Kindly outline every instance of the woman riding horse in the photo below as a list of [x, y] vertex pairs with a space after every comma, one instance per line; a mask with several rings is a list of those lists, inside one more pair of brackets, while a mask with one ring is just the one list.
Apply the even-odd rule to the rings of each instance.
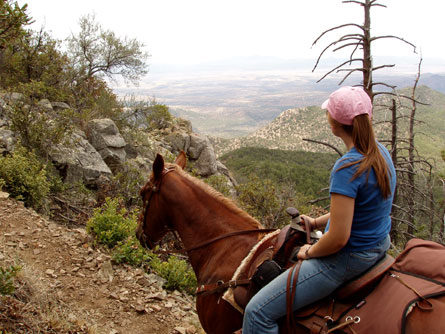
[[[330, 95], [328, 100], [323, 103], [322, 108], [327, 110], [327, 119], [333, 134], [343, 140], [348, 152], [337, 161], [331, 174], [330, 187], [330, 213], [317, 218], [305, 217], [315, 229], [326, 228], [323, 237], [313, 245], [303, 245], [298, 254], [298, 258], [303, 260], [296, 285], [292, 287], [294, 296], [293, 305], [294, 310], [301, 308], [328, 295], [345, 282], [367, 270], [383, 257], [390, 244], [389, 234], [391, 226], [390, 214], [396, 182], [396, 173], [390, 156], [386, 148], [376, 141], [371, 124], [372, 104], [370, 99], [363, 89], [355, 87], [342, 87]], [[243, 334], [279, 333], [277, 321], [286, 315], [286, 291], [289, 268], [265, 287], [251, 299], [245, 310], [243, 325]]]

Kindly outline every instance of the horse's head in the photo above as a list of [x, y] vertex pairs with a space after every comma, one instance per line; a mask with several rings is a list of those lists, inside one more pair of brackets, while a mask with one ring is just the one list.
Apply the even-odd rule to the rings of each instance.
[[143, 208], [139, 220], [138, 227], [136, 233], [137, 238], [144, 247], [153, 248], [156, 242], [162, 238], [172, 227], [165, 212], [159, 202], [159, 197], [161, 193], [162, 185], [162, 181], [165, 175], [173, 171], [178, 167], [185, 168], [186, 162], [186, 157], [185, 152], [181, 151], [175, 161], [175, 165], [166, 166], [163, 157], [158, 153], [153, 164], [152, 172], [149, 179], [140, 192], [143, 204]]

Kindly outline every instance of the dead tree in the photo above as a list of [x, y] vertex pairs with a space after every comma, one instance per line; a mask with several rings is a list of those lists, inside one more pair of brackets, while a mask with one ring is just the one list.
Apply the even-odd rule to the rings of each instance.
[[[329, 50], [335, 52], [347, 48], [352, 49], [348, 60], [345, 61], [324, 74], [317, 82], [319, 82], [328, 76], [333, 73], [346, 72], [339, 85], [343, 84], [346, 79], [352, 74], [358, 72], [362, 72], [362, 84], [361, 84], [372, 100], [374, 97], [374, 86], [381, 85], [395, 89], [395, 87], [386, 83], [380, 82], [373, 82], [373, 72], [387, 68], [394, 67], [396, 64], [385, 64], [374, 67], [372, 59], [371, 46], [373, 42], [384, 39], [396, 39], [413, 47], [415, 53], [416, 51], [415, 45], [398, 36], [391, 35], [377, 36], [373, 37], [370, 33], [371, 29], [371, 16], [370, 11], [372, 7], [382, 7], [386, 8], [386, 6], [377, 2], [377, 0], [346, 0], [342, 3], [353, 3], [362, 6], [364, 10], [364, 24], [349, 23], [340, 25], [329, 29], [325, 31], [313, 42], [313, 46], [325, 35], [333, 31], [345, 28], [354, 28], [356, 32], [345, 34], [335, 41], [330, 43], [320, 54], [312, 71], [317, 68], [323, 55]], [[362, 50], [362, 55], [356, 56], [357, 50]], [[361, 64], [357, 67], [351, 67], [357, 63]]]
[[[402, 242], [413, 237], [416, 231], [416, 212], [434, 211], [434, 201], [432, 193], [427, 188], [431, 186], [420, 187], [416, 182], [417, 173], [422, 173], [422, 177], [430, 186], [432, 178], [432, 168], [426, 167], [431, 165], [416, 152], [414, 142], [415, 132], [417, 100], [415, 94], [420, 75], [421, 60], [419, 63], [418, 74], [410, 95], [405, 95], [395, 90], [396, 86], [383, 82], [373, 82], [373, 73], [378, 70], [394, 67], [396, 64], [387, 64], [377, 65], [373, 64], [371, 48], [373, 42], [384, 39], [395, 39], [407, 44], [413, 48], [414, 53], [416, 53], [416, 46], [400, 37], [392, 35], [376, 36], [371, 36], [371, 7], [387, 7], [376, 0], [346, 0], [342, 3], [351, 3], [362, 6], [364, 10], [364, 24], [348, 23], [337, 26], [322, 32], [313, 44], [314, 47], [325, 35], [336, 30], [353, 29], [353, 32], [349, 32], [327, 45], [321, 52], [314, 66], [313, 71], [318, 67], [323, 56], [330, 50], [334, 52], [347, 49], [351, 51], [347, 59], [324, 74], [318, 81], [319, 82], [334, 73], [346, 73], [339, 82], [341, 86], [353, 73], [361, 73], [362, 80], [360, 84], [370, 97], [373, 102], [375, 96], [384, 94], [390, 98], [385, 109], [392, 111], [389, 122], [390, 140], [385, 141], [391, 144], [389, 148], [400, 180], [396, 191], [392, 215], [394, 223], [393, 239], [397, 239], [398, 235], [404, 236]], [[402, 104], [401, 100], [411, 101], [411, 113], [401, 112]], [[430, 238], [433, 234], [435, 218], [430, 218]], [[376, 91], [377, 86], [383, 86], [393, 91]]]

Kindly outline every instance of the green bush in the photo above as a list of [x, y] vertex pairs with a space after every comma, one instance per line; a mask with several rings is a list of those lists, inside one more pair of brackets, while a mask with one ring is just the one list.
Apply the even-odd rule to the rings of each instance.
[[18, 147], [11, 155], [4, 157], [0, 156], [0, 179], [4, 189], [11, 194], [11, 196], [19, 200], [23, 200], [26, 205], [39, 209], [43, 206], [47, 196], [50, 192], [51, 184], [48, 178], [46, 166], [40, 162], [34, 152], [29, 151], [22, 147]]
[[197, 280], [195, 275], [193, 271], [185, 260], [181, 260], [174, 256], [171, 256], [167, 262], [162, 262], [158, 257], [154, 257], [150, 263], [150, 267], [160, 276], [167, 280], [166, 281], [165, 288], [169, 290], [175, 290], [184, 291], [191, 294], [195, 292], [197, 284]]
[[44, 108], [39, 103], [40, 100], [48, 96], [47, 89], [44, 83], [33, 81], [28, 83], [18, 85], [14, 90], [24, 95], [23, 100], [15, 103], [7, 110], [7, 116], [11, 123], [11, 128], [19, 137], [22, 145], [30, 149], [36, 150], [43, 155], [47, 153], [54, 145], [61, 143], [72, 130], [72, 121], [74, 113], [72, 109], [67, 109], [59, 111]]
[[112, 257], [114, 262], [119, 263], [127, 263], [134, 266], [141, 266], [147, 261], [151, 260], [154, 257], [148, 251], [141, 246], [138, 240], [133, 236], [129, 236], [126, 240], [118, 242], [113, 251]]
[[0, 294], [3, 295], [12, 295], [15, 289], [14, 284], [14, 280], [21, 268], [20, 266], [10, 266], [6, 268], [0, 267]]
[[204, 180], [205, 184], [206, 183], [226, 197], [230, 197], [230, 188], [227, 181], [226, 177], [222, 175], [212, 175], [205, 179]]
[[93, 216], [87, 221], [87, 232], [93, 234], [98, 242], [112, 248], [117, 245], [117, 243], [126, 239], [133, 234], [137, 225], [136, 213], [130, 213], [120, 205], [118, 198], [113, 199], [107, 198], [103, 206], [94, 210]]

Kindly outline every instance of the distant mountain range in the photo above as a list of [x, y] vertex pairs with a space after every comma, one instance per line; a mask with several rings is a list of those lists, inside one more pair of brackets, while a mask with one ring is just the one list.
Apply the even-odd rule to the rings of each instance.
[[[211, 138], [218, 156], [241, 147], [258, 147], [296, 151], [327, 152], [334, 152], [330, 147], [312, 142], [316, 141], [323, 142], [336, 147], [341, 151], [345, 150], [343, 144], [332, 135], [326, 120], [325, 112], [318, 106], [309, 107], [292, 108], [285, 111], [265, 126], [246, 136], [231, 139]], [[416, 92], [416, 99], [429, 105], [418, 104], [416, 113], [418, 122], [416, 126], [416, 146], [422, 155], [433, 158], [442, 163], [440, 157], [440, 151], [445, 149], [445, 95], [426, 86], [419, 86]], [[390, 129], [390, 124], [386, 121], [390, 120], [390, 112], [386, 106], [390, 105], [390, 98], [386, 96], [378, 98], [375, 102], [374, 119], [376, 134], [379, 140], [389, 139]], [[411, 110], [411, 102], [405, 100], [403, 109], [399, 109], [399, 116], [408, 114]], [[399, 129], [406, 129], [406, 118], [400, 118]], [[411, 90], [405, 89], [398, 93], [405, 95], [411, 95]], [[406, 137], [406, 131], [403, 130], [399, 137]], [[308, 139], [313, 141], [304, 141]]]

